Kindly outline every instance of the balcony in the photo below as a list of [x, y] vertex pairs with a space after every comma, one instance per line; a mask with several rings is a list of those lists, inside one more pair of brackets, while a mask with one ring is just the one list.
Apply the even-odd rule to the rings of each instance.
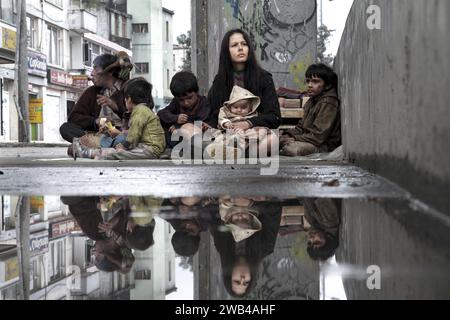
[[75, 10], [69, 13], [69, 28], [79, 33], [92, 33], [97, 34], [97, 16], [83, 9]]

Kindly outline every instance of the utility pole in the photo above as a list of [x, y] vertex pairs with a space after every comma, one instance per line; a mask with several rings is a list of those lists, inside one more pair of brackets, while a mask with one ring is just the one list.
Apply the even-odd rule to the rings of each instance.
[[15, 70], [16, 74], [16, 94], [15, 101], [19, 117], [19, 142], [23, 142], [27, 143], [30, 142], [29, 115], [28, 104], [29, 104], [28, 93], [28, 65], [27, 56], [28, 54], [26, 14], [26, 0], [18, 0], [18, 20], [17, 27], [16, 50], [16, 66]]
[[19, 264], [19, 299], [24, 300], [30, 300], [30, 242], [30, 197], [24, 196], [19, 197], [15, 214], [16, 218], [16, 230], [17, 248]]

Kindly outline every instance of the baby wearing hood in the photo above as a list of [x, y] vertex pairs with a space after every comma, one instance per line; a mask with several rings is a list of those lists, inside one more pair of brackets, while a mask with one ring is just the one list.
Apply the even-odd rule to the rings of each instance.
[[[255, 139], [258, 135], [258, 131], [254, 129], [243, 130], [239, 130], [233, 125], [235, 123], [247, 121], [251, 118], [258, 116], [258, 112], [256, 111], [260, 104], [260, 98], [254, 95], [249, 91], [238, 86], [234, 86], [230, 96], [230, 100], [225, 102], [219, 113], [218, 124], [219, 129], [214, 135], [215, 141], [205, 149], [211, 158], [235, 159], [242, 158], [248, 146], [249, 139]], [[220, 130], [227, 130], [226, 134]]]
[[223, 107], [220, 109], [218, 123], [220, 129], [233, 129], [233, 123], [238, 122], [246, 121], [253, 117], [258, 116], [257, 109], [260, 104], [260, 98], [254, 95], [249, 91], [245, 89], [238, 86], [234, 86], [231, 93], [229, 101], [225, 102]]
[[254, 203], [251, 201], [247, 204], [240, 203], [237, 201], [231, 201], [235, 198], [222, 197], [219, 202], [219, 212], [221, 219], [225, 224], [225, 225], [231, 232], [235, 241], [240, 242], [250, 237], [254, 234], [262, 229], [262, 224], [258, 218], [259, 210], [251, 205]]

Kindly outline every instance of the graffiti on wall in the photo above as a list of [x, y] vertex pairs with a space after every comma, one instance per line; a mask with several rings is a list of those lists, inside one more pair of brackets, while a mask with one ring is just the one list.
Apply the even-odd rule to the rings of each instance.
[[311, 47], [315, 48], [316, 34], [316, 28], [315, 21], [317, 9], [316, 0], [225, 0], [225, 22], [234, 20], [236, 25], [248, 33], [258, 57], [262, 64], [270, 71], [275, 74], [279, 85], [288, 85], [302, 88], [305, 70], [307, 66], [313, 63], [313, 53]]
[[310, 41], [315, 40], [316, 34], [307, 34], [307, 25], [315, 18], [317, 8], [315, 0], [294, 1], [290, 0], [261, 0], [261, 2], [256, 0], [225, 0], [231, 10], [233, 18], [237, 20], [240, 27], [248, 33], [262, 62], [272, 60], [281, 64], [288, 64], [292, 62], [299, 51], [305, 48]]

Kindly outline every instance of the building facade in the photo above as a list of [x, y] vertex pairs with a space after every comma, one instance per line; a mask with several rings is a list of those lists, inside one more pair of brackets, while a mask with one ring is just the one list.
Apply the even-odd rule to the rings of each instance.
[[[156, 103], [162, 105], [169, 95], [168, 84], [173, 72], [172, 49], [172, 12], [162, 8], [161, 1], [150, 1], [145, 6], [141, 1], [111, 0], [98, 1], [86, 0], [27, 0], [27, 9], [28, 69], [29, 82], [28, 86], [31, 140], [47, 143], [59, 143], [64, 142], [59, 133], [59, 127], [63, 124], [83, 91], [90, 85], [89, 76], [92, 70], [92, 62], [100, 54], [126, 51], [136, 65], [134, 76], [145, 76], [154, 86], [153, 94]], [[17, 142], [19, 138], [19, 117], [14, 99], [15, 93], [14, 81], [15, 77], [17, 8], [15, 0], [2, 1], [0, 7], [0, 142]]]

